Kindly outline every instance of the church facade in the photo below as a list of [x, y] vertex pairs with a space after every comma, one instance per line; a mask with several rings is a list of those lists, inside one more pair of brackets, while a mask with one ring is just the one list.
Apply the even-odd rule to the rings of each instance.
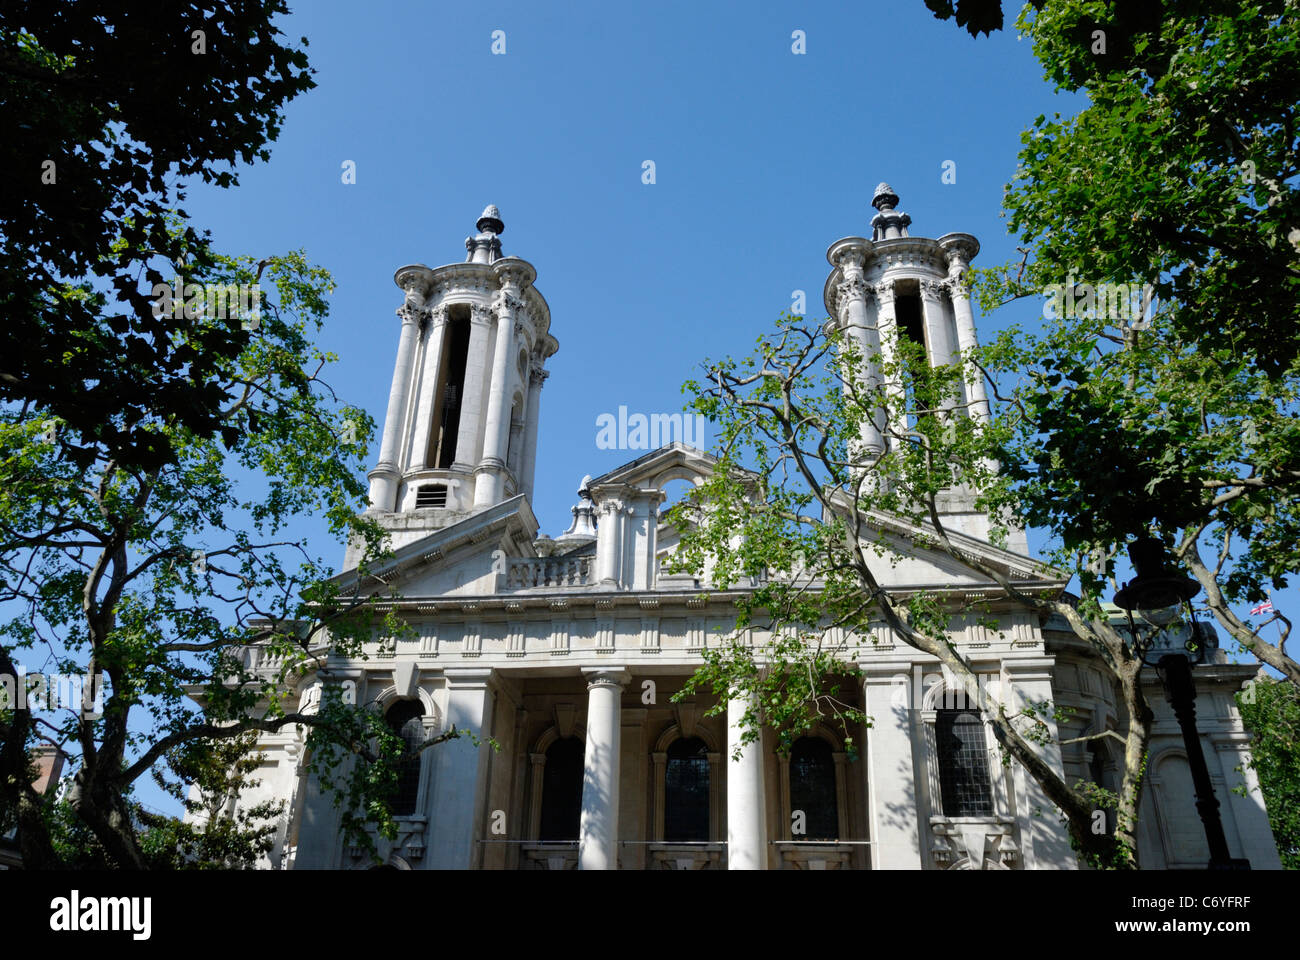
[[[396, 362], [377, 466], [369, 475], [371, 511], [390, 533], [395, 556], [376, 574], [399, 595], [398, 612], [416, 628], [414, 637], [377, 637], [365, 660], [331, 659], [329, 666], [411, 743], [453, 726], [496, 740], [499, 751], [461, 739], [434, 746], [404, 769], [397, 799], [399, 835], [377, 843], [384, 862], [399, 869], [1074, 869], [1078, 863], [1051, 804], [1018, 764], [1000, 763], [984, 719], [947, 685], [937, 662], [879, 629], [867, 638], [838, 638], [864, 671], [866, 681], [850, 695], [873, 722], [853, 735], [862, 752], [851, 758], [833, 729], [818, 729], [781, 756], [770, 737], [739, 747], [740, 702], [708, 716], [718, 702], [705, 696], [674, 704], [670, 698], [701, 663], [701, 652], [733, 632], [737, 594], [666, 570], [677, 536], [660, 518], [667, 483], [707, 477], [713, 461], [693, 446], [673, 441], [603, 475], [582, 479], [570, 527], [553, 538], [541, 534], [531, 506], [546, 361], [560, 348], [532, 264], [501, 252], [501, 214], [490, 206], [479, 220], [463, 263], [404, 266], [394, 276], [402, 292]], [[899, 530], [899, 557], [885, 584], [987, 598], [1000, 627], [957, 621], [958, 641], [978, 670], [1010, 695], [1070, 707], [1072, 718], [1041, 753], [1065, 777], [1116, 785], [1117, 757], [1109, 738], [1077, 740], [1118, 725], [1121, 707], [1096, 655], [1064, 626], [1000, 601], [995, 585], [950, 559], [910, 545]], [[934, 364], [950, 363], [977, 338], [963, 271], [980, 247], [972, 236], [913, 237], [893, 191], [884, 183], [876, 190], [872, 238], [844, 238], [831, 246], [824, 302], [831, 318], [857, 331], [893, 325], [924, 344]], [[1248, 740], [1232, 697], [1256, 671], [1220, 658], [1197, 671], [1199, 725], [1232, 854], [1265, 869], [1280, 864], [1253, 773], [1243, 767]], [[241, 802], [283, 799], [288, 805], [269, 864], [271, 868], [358, 869], [373, 863], [341, 836], [337, 812], [307, 768], [301, 730], [263, 737], [260, 785]], [[1203, 868], [1208, 857], [1180, 732], [1152, 670], [1149, 697], [1156, 712], [1141, 827], [1143, 866]], [[970, 552], [1028, 585], [1051, 586], [1052, 572], [1029, 556], [1023, 534], [1003, 548], [988, 543], [988, 519], [955, 492], [943, 517]], [[987, 418], [989, 402], [973, 377], [962, 409]], [[349, 547], [338, 582], [356, 585], [357, 553]], [[309, 677], [302, 688], [302, 709], [309, 710], [320, 687]]]

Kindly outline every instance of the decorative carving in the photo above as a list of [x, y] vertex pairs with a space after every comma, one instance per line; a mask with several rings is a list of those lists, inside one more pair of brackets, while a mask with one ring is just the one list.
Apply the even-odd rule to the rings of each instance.
[[865, 299], [872, 290], [860, 274], [848, 276], [837, 284], [838, 303], [842, 305], [852, 299]]
[[413, 323], [422, 322], [425, 316], [426, 290], [424, 280], [419, 274], [413, 271], [405, 271], [398, 278], [399, 285], [406, 292], [403, 304], [396, 310], [396, 314], [406, 323]]
[[940, 301], [946, 289], [946, 282], [930, 279], [922, 279], [920, 282], [920, 292], [922, 297], [927, 300]]
[[882, 280], [872, 285], [876, 297], [883, 302], [888, 301], [893, 302], [896, 292], [896, 282], [893, 280]]
[[865, 260], [862, 250], [854, 246], [848, 246], [833, 253], [834, 266], [842, 270], [848, 270], [854, 267], [860, 269], [864, 266]]
[[507, 310], [515, 314], [525, 309], [525, 302], [520, 298], [509, 292], [504, 290], [499, 293], [493, 306], [499, 313], [503, 310]]
[[473, 303], [470, 305], [471, 313], [471, 322], [481, 324], [486, 324], [491, 322], [496, 317], [494, 311], [488, 306], [478, 303]]
[[495, 267], [496, 272], [504, 288], [517, 288], [521, 290], [529, 286], [529, 271], [527, 266], [522, 263], [511, 262], [505, 263], [498, 262]]

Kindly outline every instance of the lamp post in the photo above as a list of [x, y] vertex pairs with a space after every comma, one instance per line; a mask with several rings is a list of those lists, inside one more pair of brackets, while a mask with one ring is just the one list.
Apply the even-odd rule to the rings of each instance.
[[[1207, 651], [1213, 647], [1212, 634], [1201, 631], [1190, 602], [1200, 589], [1198, 582], [1181, 574], [1171, 562], [1160, 540], [1141, 536], [1130, 545], [1129, 552], [1136, 574], [1114, 597], [1115, 604], [1125, 610], [1134, 644], [1144, 663], [1156, 667], [1182, 732], [1196, 798], [1196, 806], [1205, 830], [1210, 856], [1209, 869], [1250, 869], [1249, 860], [1231, 858], [1196, 724], [1195, 689], [1191, 669], [1193, 663], [1204, 663]], [[1134, 619], [1134, 612], [1153, 629], [1143, 638]]]

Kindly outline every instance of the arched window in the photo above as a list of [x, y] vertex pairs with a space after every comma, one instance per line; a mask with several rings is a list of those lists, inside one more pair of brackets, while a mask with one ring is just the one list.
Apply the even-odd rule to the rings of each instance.
[[941, 796], [943, 814], [949, 817], [992, 816], [994, 812], [984, 725], [978, 713], [969, 710], [941, 709], [936, 711], [935, 726], [935, 743], [938, 755]]
[[579, 835], [584, 766], [584, 742], [576, 737], [557, 739], [547, 750], [543, 779], [539, 841], [576, 841]]
[[664, 840], [668, 842], [708, 841], [710, 818], [710, 763], [706, 744], [698, 737], [678, 739], [668, 748], [665, 776]]
[[802, 810], [805, 835], [793, 837], [800, 840], [834, 840], [839, 838], [839, 823], [835, 764], [831, 745], [819, 737], [805, 737], [796, 741], [791, 750], [789, 764], [790, 807], [792, 813]]
[[[389, 728], [402, 739], [408, 752], [419, 746], [425, 738], [422, 720], [423, 707], [419, 700], [400, 700], [387, 711], [385, 720]], [[392, 801], [392, 811], [395, 816], [410, 816], [416, 814], [419, 791], [422, 754], [416, 754], [399, 763], [397, 792]]]

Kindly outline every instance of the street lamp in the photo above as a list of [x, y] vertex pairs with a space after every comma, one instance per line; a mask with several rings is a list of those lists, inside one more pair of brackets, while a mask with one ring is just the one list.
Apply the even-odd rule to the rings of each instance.
[[[1209, 869], [1250, 869], [1249, 860], [1231, 858], [1196, 724], [1194, 700], [1196, 695], [1191, 670], [1192, 663], [1204, 663], [1209, 650], [1215, 646], [1212, 631], [1201, 630], [1190, 602], [1200, 590], [1198, 582], [1183, 575], [1172, 563], [1161, 541], [1153, 537], [1140, 537], [1129, 546], [1129, 553], [1136, 575], [1114, 597], [1115, 604], [1125, 610], [1134, 646], [1144, 663], [1156, 667], [1181, 729], [1196, 795], [1196, 807], [1203, 823], [1210, 852]], [[1153, 629], [1143, 637], [1133, 615], [1136, 609], [1139, 617]]]

